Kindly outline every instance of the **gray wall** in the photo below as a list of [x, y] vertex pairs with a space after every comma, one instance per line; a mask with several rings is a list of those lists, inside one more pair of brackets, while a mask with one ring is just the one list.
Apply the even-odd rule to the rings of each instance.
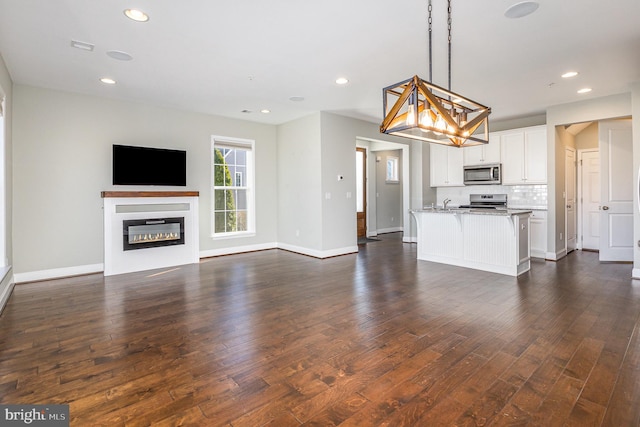
[[[3, 167], [4, 171], [5, 196], [4, 205], [5, 210], [4, 214], [5, 218], [4, 230], [5, 238], [5, 254], [8, 260], [10, 266], [13, 262], [12, 216], [13, 207], [12, 202], [12, 123], [13, 85], [7, 68], [1, 55], [0, 57], [0, 98], [5, 97], [4, 126], [4, 136], [5, 146]], [[0, 276], [0, 312], [9, 298], [13, 285], [13, 276], [10, 270], [5, 274]]]
[[[14, 89], [13, 139], [15, 143], [13, 156], [14, 204], [15, 220], [13, 224], [14, 244], [14, 272], [21, 273], [99, 264], [103, 262], [103, 224], [101, 190], [163, 190], [176, 188], [150, 187], [119, 187], [111, 185], [111, 148], [114, 143], [182, 149], [187, 150], [188, 177], [186, 189], [200, 191], [200, 251], [227, 247], [256, 245], [277, 240], [277, 207], [274, 196], [277, 180], [276, 127], [196, 113], [161, 108], [142, 104], [17, 85]], [[255, 140], [256, 176], [256, 203], [257, 219], [255, 236], [237, 239], [211, 240], [210, 147], [212, 134]]]
[[594, 122], [576, 135], [575, 140], [576, 149], [580, 150], [587, 149], [599, 149], [598, 132], [598, 122]]
[[322, 203], [321, 166], [320, 114], [316, 113], [307, 117], [302, 118], [277, 127], [278, 142], [277, 147], [277, 155], [278, 175], [276, 191], [278, 207], [277, 233], [279, 242], [293, 250], [302, 250], [306, 253], [308, 249], [315, 251], [322, 251], [322, 229], [321, 225]]
[[[403, 157], [402, 150], [375, 151], [373, 155], [376, 160], [376, 218], [376, 229], [378, 233], [398, 230], [403, 227], [402, 219], [402, 185], [403, 187], [402, 174], [403, 169], [402, 164]], [[394, 157], [398, 158], [399, 168], [399, 182], [393, 183], [386, 182], [386, 160], [388, 156]], [[381, 161], [377, 161], [378, 157]]]

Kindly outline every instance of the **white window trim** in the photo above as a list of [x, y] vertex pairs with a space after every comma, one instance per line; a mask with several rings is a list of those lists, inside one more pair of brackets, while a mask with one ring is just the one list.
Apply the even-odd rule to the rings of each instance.
[[[210, 181], [211, 205], [210, 213], [211, 239], [218, 240], [238, 238], [256, 236], [255, 219], [256, 215], [255, 202], [255, 140], [246, 139], [215, 135], [212, 135], [211, 139], [210, 156], [210, 171], [211, 177]], [[250, 159], [245, 176], [247, 191], [247, 204], [248, 218], [247, 231], [220, 233], [215, 233], [215, 205], [214, 188], [213, 184], [215, 176], [214, 160], [215, 156], [215, 148], [216, 144], [234, 146], [247, 149], [251, 151]]]
[[[399, 157], [395, 156], [386, 156], [385, 167], [385, 183], [399, 183]], [[393, 169], [392, 173], [393, 177], [392, 179], [388, 179], [389, 171], [389, 160], [393, 160]]]

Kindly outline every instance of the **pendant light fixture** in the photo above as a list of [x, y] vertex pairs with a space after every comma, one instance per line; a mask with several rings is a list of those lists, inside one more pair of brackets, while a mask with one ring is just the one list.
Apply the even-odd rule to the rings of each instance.
[[447, 0], [448, 8], [448, 89], [432, 84], [432, 0], [428, 0], [429, 82], [416, 76], [383, 89], [383, 111], [385, 116], [380, 128], [381, 133], [458, 147], [488, 144], [488, 117], [491, 112], [490, 108], [451, 91], [451, 0]]

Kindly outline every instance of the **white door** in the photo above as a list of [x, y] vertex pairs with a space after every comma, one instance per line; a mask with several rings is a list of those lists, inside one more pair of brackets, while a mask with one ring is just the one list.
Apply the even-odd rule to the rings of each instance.
[[577, 242], [576, 209], [576, 149], [568, 147], [565, 150], [565, 192], [566, 198], [565, 202], [566, 208], [566, 249], [567, 253], [576, 249]]
[[600, 261], [633, 261], [633, 170], [632, 135], [631, 120], [619, 120], [603, 121], [599, 123], [599, 138], [601, 162], [601, 207], [600, 230]]
[[580, 210], [580, 248], [586, 250], [599, 250], [600, 222], [600, 198], [601, 194], [600, 187], [600, 156], [598, 150], [586, 150], [580, 152], [580, 169], [579, 174], [581, 199]]

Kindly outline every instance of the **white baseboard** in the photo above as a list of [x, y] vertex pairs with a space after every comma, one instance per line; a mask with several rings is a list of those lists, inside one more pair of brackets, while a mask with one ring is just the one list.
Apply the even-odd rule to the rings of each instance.
[[14, 286], [14, 280], [12, 272], [9, 266], [6, 271], [4, 271], [2, 275], [2, 279], [0, 282], [0, 314], [6, 305], [13, 290]]
[[321, 259], [326, 258], [343, 255], [354, 253], [358, 253], [358, 245], [354, 246], [334, 249], [326, 251], [321, 251], [287, 244], [279, 243], [277, 248]]
[[545, 259], [553, 261], [556, 261], [561, 259], [567, 256], [567, 250], [563, 249], [559, 251], [554, 253], [555, 252], [546, 252]]
[[103, 272], [104, 270], [104, 264], [98, 264], [61, 268], [14, 274], [15, 283], [20, 283], [52, 279], [73, 276]]
[[403, 227], [392, 227], [390, 228], [377, 229], [376, 231], [376, 234], [380, 234], [396, 232], [401, 232], [403, 231]]
[[[280, 243], [265, 243], [262, 244], [242, 246], [202, 251], [199, 254], [200, 258], [204, 258], [250, 252], [272, 249], [281, 249], [310, 256], [321, 259], [354, 253], [358, 253], [358, 246], [353, 246], [322, 251]], [[21, 283], [46, 280], [95, 273], [104, 272], [104, 264], [97, 264], [63, 268], [44, 270], [14, 274], [12, 283]], [[4, 303], [2, 298], [8, 299], [8, 295], [11, 290], [7, 288], [0, 295], [0, 303]]]
[[418, 241], [417, 236], [406, 236], [408, 237], [403, 237], [403, 240], [401, 240], [405, 243], [417, 243]]
[[209, 250], [202, 251], [201, 250], [199, 254], [200, 258], [205, 258], [218, 256], [235, 254], [249, 252], [259, 251], [263, 250], [274, 249], [278, 247], [278, 243], [272, 242], [274, 243], [268, 243], [242, 246]]
[[635, 279], [640, 279], [640, 268], [633, 268], [632, 273], [632, 278]]

